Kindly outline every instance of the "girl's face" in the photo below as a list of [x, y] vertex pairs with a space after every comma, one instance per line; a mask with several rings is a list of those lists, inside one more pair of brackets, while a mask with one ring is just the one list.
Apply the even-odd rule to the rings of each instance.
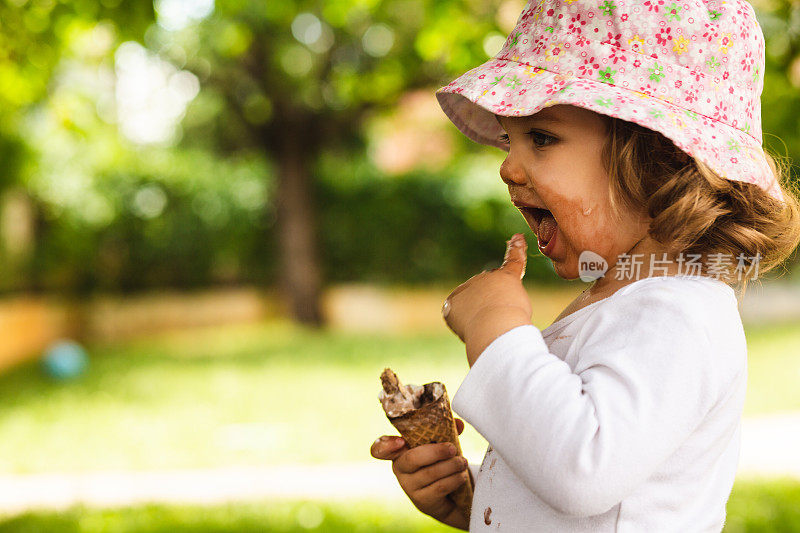
[[[579, 278], [579, 258], [582, 252], [589, 250], [603, 257], [610, 268], [616, 264], [618, 255], [629, 251], [647, 236], [648, 218], [640, 214], [624, 213], [621, 220], [613, 220], [609, 196], [609, 177], [603, 167], [601, 153], [605, 141], [608, 117], [583, 108], [569, 105], [554, 105], [528, 117], [496, 117], [506, 133], [509, 152], [500, 169], [500, 175], [508, 186], [512, 202], [519, 207], [530, 227], [538, 237], [541, 221], [542, 233], [550, 233], [555, 222], [555, 232], [546, 244], [539, 240], [539, 249], [553, 261], [554, 270], [563, 279]], [[547, 212], [529, 208], [532, 206], [549, 211], [553, 219], [547, 220]]]

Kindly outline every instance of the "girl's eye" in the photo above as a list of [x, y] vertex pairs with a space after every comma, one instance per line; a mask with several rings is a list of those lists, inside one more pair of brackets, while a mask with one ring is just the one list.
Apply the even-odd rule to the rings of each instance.
[[[526, 133], [533, 138], [534, 145], [538, 147], [542, 147], [550, 145], [556, 138], [547, 134], [533, 130]], [[508, 134], [501, 134], [498, 139], [501, 143], [506, 144], [510, 143]], [[537, 139], [541, 141], [542, 142], [537, 142]]]

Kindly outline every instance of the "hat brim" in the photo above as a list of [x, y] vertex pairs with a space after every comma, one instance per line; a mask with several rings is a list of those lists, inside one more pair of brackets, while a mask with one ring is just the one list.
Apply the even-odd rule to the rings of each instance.
[[507, 59], [493, 58], [459, 77], [436, 93], [440, 106], [460, 131], [478, 143], [508, 149], [499, 139], [503, 131], [495, 116], [529, 116], [546, 107], [560, 104], [573, 105], [632, 122], [661, 133], [683, 151], [696, 158], [725, 178], [756, 183], [781, 202], [783, 196], [759, 142], [749, 134], [729, 125], [642, 92], [597, 80], [561, 74]]

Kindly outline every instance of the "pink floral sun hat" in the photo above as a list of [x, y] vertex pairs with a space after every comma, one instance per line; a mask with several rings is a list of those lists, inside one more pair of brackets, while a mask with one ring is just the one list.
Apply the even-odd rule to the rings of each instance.
[[760, 96], [763, 90], [764, 38], [751, 5], [743, 0], [698, 1], [644, 0], [609, 0], [601, 1], [561, 0], [529, 0], [501, 51], [492, 59], [462, 75], [435, 93], [443, 110], [462, 132], [477, 142], [506, 149], [498, 137], [503, 133], [494, 116], [528, 116], [555, 104], [573, 105], [629, 121], [662, 133], [680, 149], [698, 159], [724, 178], [757, 184], [781, 202], [784, 197], [763, 153]]

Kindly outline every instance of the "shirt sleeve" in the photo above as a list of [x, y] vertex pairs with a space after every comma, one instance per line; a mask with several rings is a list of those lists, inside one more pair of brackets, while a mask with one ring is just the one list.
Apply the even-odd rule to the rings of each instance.
[[488, 346], [473, 365], [453, 398], [453, 409], [482, 434], [525, 485], [550, 506], [565, 514], [584, 516], [602, 514], [620, 502], [653, 473], [697, 427], [714, 404], [720, 384], [715, 382], [712, 345], [702, 320], [673, 297], [645, 291], [633, 291], [609, 301], [589, 317], [575, 339], [580, 359], [573, 370], [566, 362], [550, 352], [538, 329], [531, 325], [518, 326], [498, 337]]

